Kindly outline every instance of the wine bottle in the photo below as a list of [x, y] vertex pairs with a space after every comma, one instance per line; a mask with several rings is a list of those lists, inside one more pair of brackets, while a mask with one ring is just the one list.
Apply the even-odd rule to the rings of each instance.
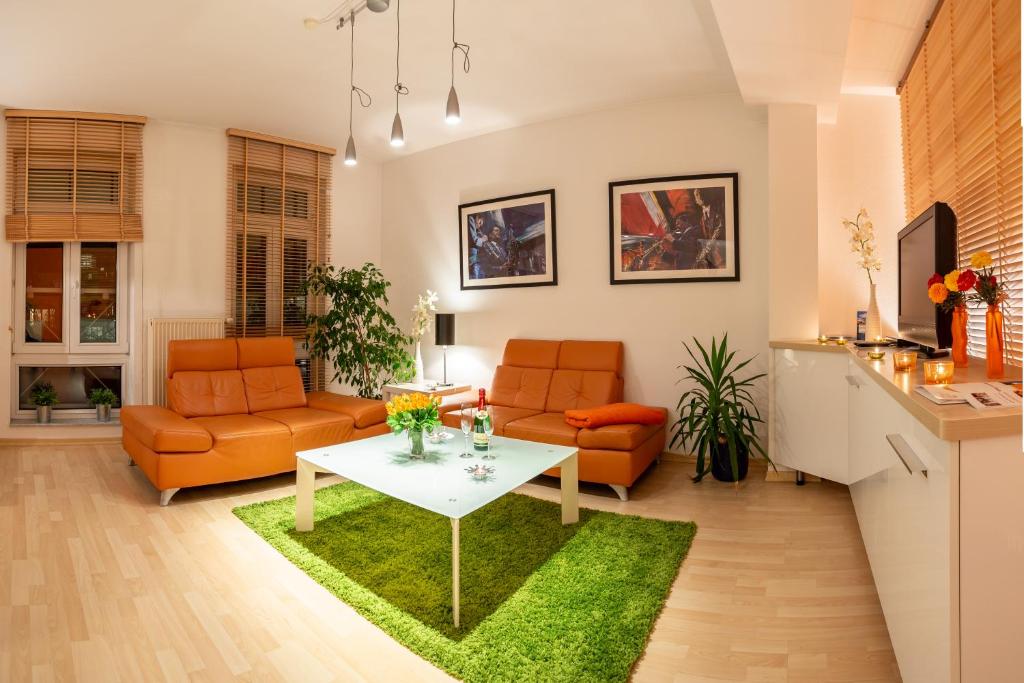
[[489, 439], [486, 427], [486, 423], [490, 418], [486, 410], [485, 390], [480, 388], [477, 410], [474, 417], [473, 436], [473, 444], [474, 450], [481, 451], [487, 451], [489, 446]]

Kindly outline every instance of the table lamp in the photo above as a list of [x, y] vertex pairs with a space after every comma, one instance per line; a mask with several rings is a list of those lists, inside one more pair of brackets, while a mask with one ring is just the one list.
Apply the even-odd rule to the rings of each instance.
[[443, 361], [443, 378], [442, 382], [439, 386], [443, 387], [452, 386], [447, 380], [447, 364], [446, 359], [448, 346], [455, 344], [455, 331], [454, 314], [450, 313], [437, 313], [435, 316], [435, 345], [439, 345], [443, 347], [444, 360]]

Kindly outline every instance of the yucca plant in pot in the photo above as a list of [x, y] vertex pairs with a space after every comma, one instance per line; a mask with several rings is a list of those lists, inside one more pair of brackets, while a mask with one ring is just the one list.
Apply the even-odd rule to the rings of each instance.
[[670, 448], [680, 444], [689, 449], [697, 458], [694, 482], [700, 482], [709, 471], [719, 481], [737, 482], [746, 477], [750, 454], [760, 455], [774, 466], [756, 434], [756, 425], [763, 422], [751, 393], [755, 383], [766, 375], [760, 372], [740, 379], [739, 374], [754, 358], [736, 362], [736, 352], [728, 349], [728, 335], [724, 334], [720, 344], [713, 336], [709, 350], [693, 337], [699, 357], [687, 343], [682, 342], [692, 362], [678, 366], [688, 374], [680, 381], [694, 384], [681, 395], [677, 407], [679, 418], [674, 424]]

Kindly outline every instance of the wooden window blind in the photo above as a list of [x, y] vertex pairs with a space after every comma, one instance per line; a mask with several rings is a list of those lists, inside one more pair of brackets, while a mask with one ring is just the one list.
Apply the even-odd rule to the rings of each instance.
[[139, 241], [143, 238], [142, 211], [143, 150], [142, 137], [146, 117], [76, 112], [19, 110], [9, 109], [5, 113], [7, 128], [7, 195], [5, 217], [6, 239], [16, 242], [58, 241]]
[[[942, 0], [900, 87], [902, 117], [906, 218], [913, 219], [935, 201], [944, 201], [952, 207], [958, 218], [958, 253], [961, 267], [968, 267], [971, 254], [981, 250], [990, 250], [997, 264], [997, 273], [1008, 283], [1009, 299], [1004, 306], [1007, 360], [1021, 363], [1022, 241], [1022, 143], [1020, 109], [1020, 0]], [[984, 308], [970, 307], [968, 324], [969, 350], [972, 355], [984, 355]]]
[[[330, 259], [330, 223], [333, 149], [229, 128], [227, 226], [227, 337], [289, 336], [299, 340], [306, 338], [306, 314], [323, 312], [323, 299], [302, 294], [302, 284], [310, 264], [327, 264]], [[308, 389], [323, 388], [325, 370], [315, 359], [303, 367]]]

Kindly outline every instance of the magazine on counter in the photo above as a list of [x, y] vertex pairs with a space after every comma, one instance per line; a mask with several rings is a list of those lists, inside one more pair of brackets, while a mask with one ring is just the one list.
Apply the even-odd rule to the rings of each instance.
[[998, 382], [989, 383], [968, 383], [945, 385], [919, 385], [916, 390], [934, 403], [945, 405], [964, 403], [968, 404], [978, 410], [986, 410], [1022, 406], [1022, 399], [1015, 392], [1011, 386]]

